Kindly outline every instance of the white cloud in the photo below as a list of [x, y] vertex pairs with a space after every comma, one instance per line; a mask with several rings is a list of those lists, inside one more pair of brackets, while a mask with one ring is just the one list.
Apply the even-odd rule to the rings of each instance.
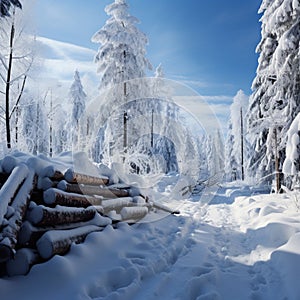
[[[95, 55], [95, 51], [90, 49], [71, 44], [53, 40], [39, 36], [37, 39], [40, 44], [41, 52], [44, 59], [40, 77], [60, 81], [67, 91], [73, 79], [74, 72], [77, 68], [82, 76], [83, 83], [87, 86], [89, 93], [94, 85], [94, 90], [96, 90], [99, 83], [99, 76], [96, 72], [96, 66], [93, 61]], [[206, 84], [200, 81], [192, 81], [178, 75], [177, 77], [181, 84], [177, 85], [175, 81], [169, 81], [170, 84], [176, 86], [179, 97], [175, 97], [176, 103], [182, 107], [198, 120], [199, 123], [207, 130], [211, 131], [219, 127], [226, 133], [227, 128], [227, 122], [229, 115], [229, 106], [231, 105], [233, 97], [224, 95], [205, 96], [199, 95], [193, 90], [182, 86], [182, 82], [188, 85], [196, 85], [200, 86]], [[178, 89], [181, 85], [183, 90]]]

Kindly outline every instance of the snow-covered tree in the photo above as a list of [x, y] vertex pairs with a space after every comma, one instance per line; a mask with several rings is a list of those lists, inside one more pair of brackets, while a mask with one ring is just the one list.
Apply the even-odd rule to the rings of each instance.
[[79, 72], [76, 69], [74, 76], [74, 80], [71, 86], [70, 91], [70, 97], [72, 105], [71, 126], [72, 124], [72, 139], [74, 144], [77, 148], [80, 147], [80, 142], [82, 128], [80, 120], [81, 120], [85, 112], [85, 108], [87, 95], [84, 91], [81, 81]]
[[5, 17], [10, 16], [12, 7], [22, 8], [22, 4], [17, 0], [0, 0], [0, 17]]
[[[101, 75], [100, 89], [110, 87], [116, 84], [120, 84], [132, 79], [144, 77], [146, 69], [151, 69], [151, 65], [145, 56], [146, 54], [146, 46], [148, 42], [146, 35], [139, 30], [136, 25], [139, 21], [128, 13], [129, 7], [125, 0], [116, 0], [111, 4], [105, 7], [105, 11], [110, 18], [109, 18], [104, 26], [92, 37], [92, 41], [101, 45], [95, 58], [95, 61], [98, 66], [97, 70]], [[124, 87], [125, 98], [130, 91], [126, 91], [126, 86]]]
[[[119, 106], [130, 100], [142, 97], [141, 89], [147, 87], [132, 79], [139, 79], [144, 77], [147, 70], [152, 68], [150, 63], [146, 57], [146, 46], [148, 42], [146, 35], [139, 30], [135, 25], [140, 21], [129, 14], [129, 7], [125, 0], [116, 0], [111, 4], [105, 7], [105, 11], [110, 18], [100, 30], [93, 35], [92, 41], [100, 44], [99, 50], [95, 57], [95, 62], [97, 65], [97, 70], [101, 75], [101, 79], [99, 88], [102, 91], [110, 91], [104, 96], [105, 100], [101, 107], [103, 117], [108, 116]], [[120, 122], [116, 122], [116, 130], [122, 130], [124, 127], [123, 143], [123, 152], [126, 152], [127, 144], [127, 137], [125, 132], [127, 132], [127, 112], [123, 111], [120, 117]], [[105, 150], [96, 146], [97, 152], [101, 153]], [[104, 136], [102, 137], [97, 137], [97, 140], [104, 141]], [[102, 124], [103, 128], [107, 128], [106, 124]], [[106, 134], [103, 129], [101, 134]]]
[[283, 172], [288, 182], [289, 187], [293, 187], [293, 185], [298, 181], [299, 183], [300, 167], [300, 112], [293, 121], [287, 133], [287, 134], [286, 157], [284, 161], [283, 168]]
[[23, 128], [22, 132], [29, 152], [36, 155], [40, 153], [44, 154], [48, 154], [49, 150], [49, 129], [47, 115], [43, 101], [37, 101], [29, 97], [23, 108]]
[[208, 135], [207, 138], [206, 148], [207, 158], [208, 170], [210, 177], [214, 177], [221, 178], [223, 177], [224, 167], [224, 153], [225, 147], [223, 142], [223, 138], [221, 133], [219, 129], [212, 135]]
[[248, 106], [249, 97], [245, 95], [243, 91], [239, 90], [233, 100], [230, 110], [229, 128], [226, 143], [225, 149], [226, 153], [225, 158], [225, 171], [228, 178], [233, 177], [244, 180], [245, 176], [245, 168], [244, 163], [246, 160], [246, 131], [247, 133], [246, 125], [244, 121]]
[[66, 117], [67, 113], [64, 109], [61, 104], [58, 104], [54, 109], [52, 123], [53, 121], [53, 153], [56, 154], [60, 154], [60, 153], [71, 149], [69, 142], [68, 130], [66, 121]]
[[252, 145], [253, 153], [248, 168], [252, 177], [256, 176], [264, 179], [270, 182], [275, 169], [276, 161], [278, 166], [277, 174], [281, 168], [285, 157], [286, 135], [288, 129], [292, 121], [300, 110], [300, 84], [299, 61], [300, 21], [300, 6], [299, 1], [291, 0], [283, 0], [277, 1], [264, 0], [260, 8], [259, 12], [264, 14], [261, 19], [262, 25], [262, 34], [261, 41], [257, 48], [257, 52], [260, 53], [257, 74], [252, 86], [253, 92], [250, 99], [248, 118], [249, 137]]
[[[31, 1], [27, 1], [22, 10], [17, 10], [13, 8], [11, 12], [11, 16], [6, 18], [0, 18], [0, 105], [4, 113], [1, 116], [5, 123], [7, 148], [11, 148], [12, 144], [11, 131], [11, 123], [18, 106], [21, 101], [22, 96], [29, 73], [30, 68], [32, 67], [34, 56], [34, 44], [35, 40], [34, 36], [30, 35], [28, 15], [32, 4]], [[12, 3], [17, 5], [17, 2]]]

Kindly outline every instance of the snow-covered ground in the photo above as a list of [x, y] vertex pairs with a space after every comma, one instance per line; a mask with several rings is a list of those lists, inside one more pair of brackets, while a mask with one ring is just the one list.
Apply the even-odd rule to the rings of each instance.
[[183, 201], [180, 206], [181, 215], [167, 215], [156, 221], [139, 223], [131, 226], [121, 222], [116, 229], [109, 225], [103, 232], [91, 233], [83, 244], [73, 245], [70, 252], [64, 256], [55, 256], [47, 262], [33, 267], [27, 276], [0, 279], [1, 299], [12, 300], [48, 300], [122, 299], [237, 299], [300, 299], [300, 286], [298, 282], [300, 274], [300, 225], [298, 200], [300, 195], [294, 192], [280, 195], [271, 194], [263, 194], [263, 190], [232, 184], [220, 187], [208, 204], [203, 204], [199, 196]]

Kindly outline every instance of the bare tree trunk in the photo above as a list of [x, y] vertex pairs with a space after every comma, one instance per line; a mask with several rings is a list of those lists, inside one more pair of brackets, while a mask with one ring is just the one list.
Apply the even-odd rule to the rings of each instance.
[[244, 182], [244, 133], [243, 116], [243, 112], [241, 107], [240, 112], [240, 117], [241, 133], [241, 178]]
[[279, 165], [278, 144], [277, 146], [277, 127], [275, 127], [274, 130], [275, 149], [275, 171], [276, 189], [276, 193], [279, 193], [281, 186], [280, 178]]
[[7, 148], [11, 150], [11, 139], [10, 118], [10, 96], [11, 78], [12, 74], [13, 58], [13, 49], [15, 33], [15, 29], [14, 22], [12, 22], [12, 24], [10, 34], [10, 43], [9, 41], [10, 47], [10, 51], [8, 59], [8, 67], [6, 80], [5, 97], [5, 112], [6, 130]]

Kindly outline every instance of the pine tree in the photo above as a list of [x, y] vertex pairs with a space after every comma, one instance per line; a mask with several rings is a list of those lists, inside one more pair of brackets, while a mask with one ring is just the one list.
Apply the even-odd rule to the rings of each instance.
[[11, 13], [10, 11], [12, 6], [14, 6], [18, 8], [22, 8], [20, 1], [16, 0], [0, 0], [0, 17], [6, 17], [11, 15]]
[[299, 1], [291, 0], [272, 1], [268, 0], [264, 0], [260, 8], [259, 12], [264, 14], [261, 19], [262, 23], [262, 37], [257, 49], [260, 54], [256, 77], [252, 85], [253, 91], [250, 100], [248, 119], [249, 133], [252, 148], [254, 153], [250, 160], [249, 167], [252, 177], [256, 176], [270, 182], [273, 178], [271, 175], [280, 171], [285, 157], [285, 152], [287, 131], [292, 121], [300, 110], [300, 94], [299, 51], [300, 29], [300, 8]]
[[129, 7], [125, 0], [115, 0], [114, 2], [106, 7], [105, 11], [110, 18], [109, 18], [104, 26], [92, 37], [92, 41], [101, 45], [95, 58], [95, 61], [98, 66], [98, 71], [102, 76], [100, 86], [100, 88], [110, 87], [113, 85], [125, 82], [132, 79], [144, 77], [146, 69], [151, 69], [151, 64], [145, 57], [146, 51], [145, 49], [148, 42], [146, 35], [139, 30], [135, 25], [139, 22], [136, 18], [130, 15], [128, 11]]
[[24, 136], [28, 151], [33, 154], [48, 154], [49, 146], [49, 128], [48, 124], [47, 115], [45, 111], [44, 103], [41, 101], [37, 101], [29, 97], [23, 108], [23, 136]]
[[74, 76], [74, 80], [71, 86], [70, 91], [70, 97], [72, 105], [72, 113], [71, 117], [72, 131], [72, 140], [74, 144], [75, 148], [81, 147], [80, 146], [80, 142], [81, 144], [80, 138], [82, 129], [80, 125], [80, 121], [83, 116], [85, 112], [85, 105], [87, 96], [83, 89], [83, 87], [81, 81], [79, 72], [76, 69]]
[[[125, 0], [116, 0], [111, 4], [105, 7], [105, 11], [110, 18], [100, 30], [93, 35], [92, 41], [101, 45], [95, 57], [95, 63], [98, 65], [97, 70], [101, 75], [101, 79], [99, 87], [101, 91], [108, 91], [104, 98], [106, 103], [102, 103], [101, 111], [103, 122], [103, 129], [101, 134], [106, 135], [107, 126], [105, 125], [106, 119], [116, 108], [133, 99], [141, 98], [142, 90], [146, 87], [133, 80], [143, 78], [147, 70], [152, 68], [150, 63], [146, 57], [146, 46], [148, 42], [146, 35], [139, 30], [136, 25], [139, 21], [128, 13], [129, 7]], [[127, 108], [123, 106], [123, 112], [119, 115], [120, 119], [115, 122], [113, 131], [122, 132], [123, 138], [122, 144], [123, 150], [119, 149], [123, 152], [125, 157], [128, 147], [128, 136], [129, 125], [127, 121], [129, 117]], [[106, 150], [111, 147], [105, 144], [104, 136], [96, 138], [101, 141], [101, 150], [99, 146], [95, 146], [98, 154], [94, 156], [101, 156]]]
[[246, 125], [244, 121], [245, 117], [248, 107], [248, 98], [241, 89], [239, 90], [236, 95], [233, 99], [233, 102], [230, 108], [230, 114], [229, 127], [228, 134], [226, 142], [226, 157], [225, 170], [228, 178], [233, 177], [232, 179], [240, 179], [244, 180], [245, 176], [246, 147], [247, 143], [246, 138], [246, 131], [247, 133]]
[[220, 180], [223, 176], [224, 168], [224, 151], [225, 147], [224, 146], [222, 134], [221, 134], [220, 130], [218, 130], [212, 135], [208, 135], [207, 138], [206, 150], [207, 156], [208, 170], [210, 177], [214, 177]]

